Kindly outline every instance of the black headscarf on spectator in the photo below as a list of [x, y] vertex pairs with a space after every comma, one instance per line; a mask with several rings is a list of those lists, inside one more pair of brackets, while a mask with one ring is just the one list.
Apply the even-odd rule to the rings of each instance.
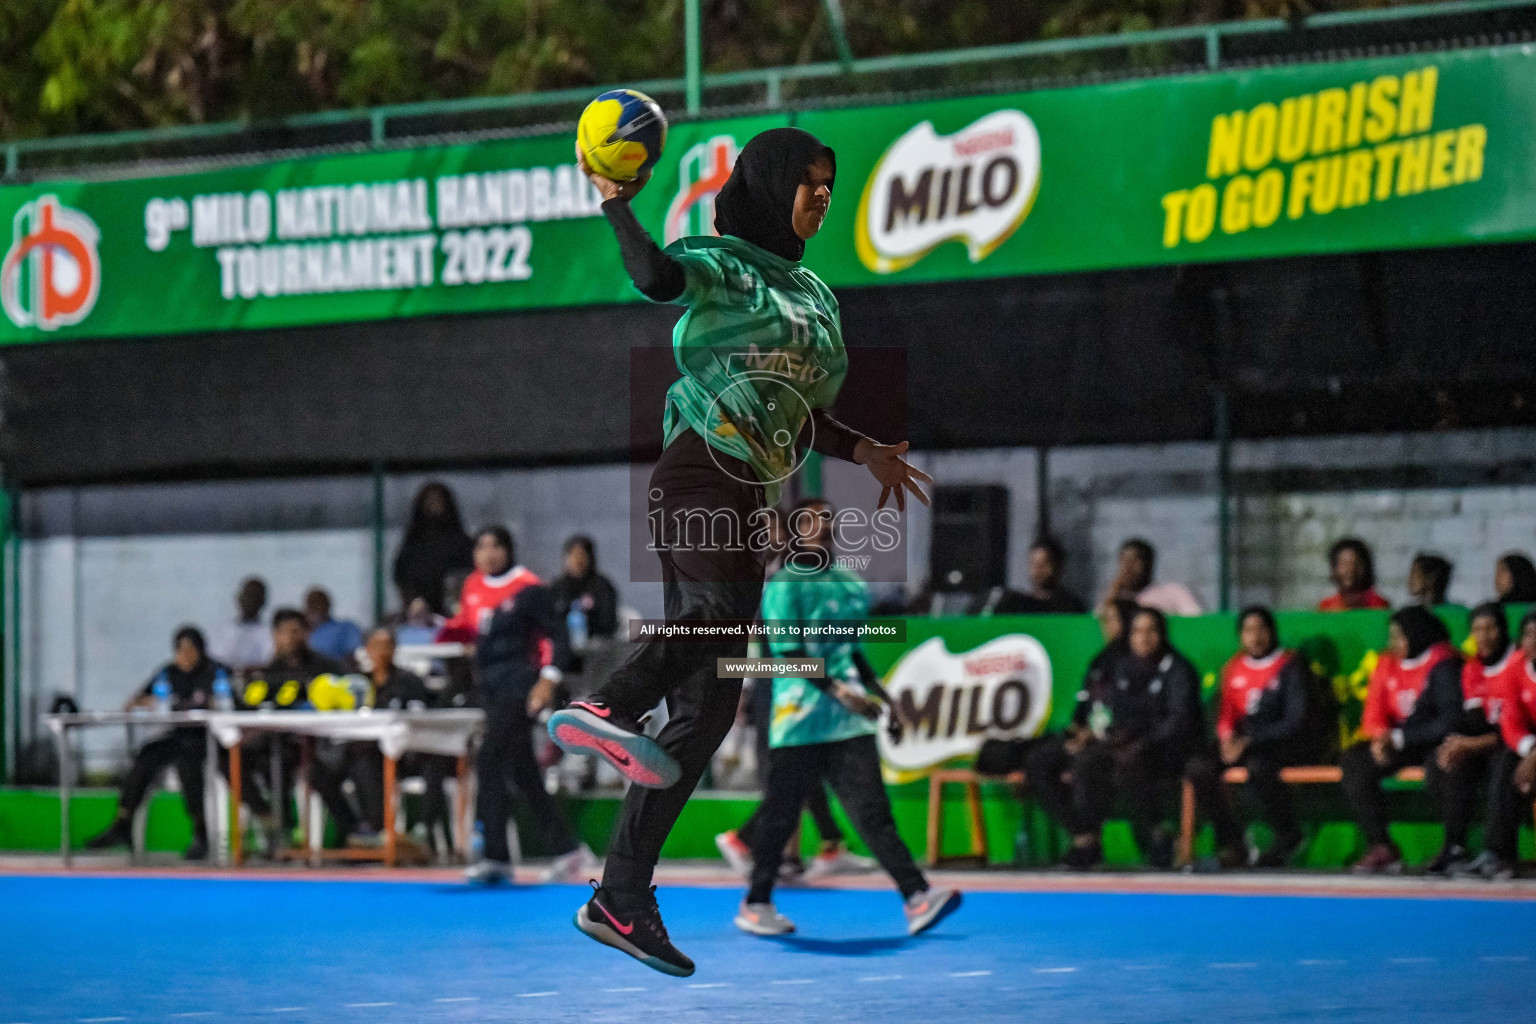
[[[1125, 635], [1127, 643], [1126, 656], [1121, 659], [1121, 675], [1135, 686], [1145, 686], [1154, 678], [1163, 659], [1170, 649], [1167, 619], [1163, 612], [1156, 609], [1138, 607], [1131, 620], [1128, 620]], [[1150, 657], [1143, 658], [1135, 654], [1129, 646], [1129, 636], [1134, 620], [1143, 617], [1151, 617], [1159, 636], [1159, 645]]]
[[1511, 574], [1512, 584], [1509, 590], [1499, 595], [1498, 600], [1502, 603], [1519, 603], [1536, 602], [1536, 565], [1527, 557], [1518, 553], [1511, 553], [1500, 557], [1499, 562]]
[[1481, 617], [1489, 617], [1496, 625], [1499, 639], [1496, 651], [1490, 658], [1479, 655], [1479, 660], [1485, 665], [1494, 665], [1505, 656], [1509, 649], [1511, 641], [1507, 618], [1501, 605], [1496, 602], [1487, 602], [1476, 607], [1469, 616], [1469, 623], [1474, 624]]
[[[394, 563], [393, 577], [401, 596], [402, 605], [407, 608], [416, 597], [424, 598], [436, 613], [444, 612], [444, 578], [457, 571], [468, 571], [472, 566], [473, 542], [465, 531], [452, 491], [441, 483], [432, 482], [423, 486], [415, 496], [409, 522]], [[428, 495], [437, 492], [442, 499], [443, 513], [438, 516], [430, 516], [426, 510]]]
[[1276, 620], [1272, 612], [1268, 607], [1260, 605], [1252, 605], [1243, 609], [1237, 619], [1237, 629], [1240, 637], [1244, 625], [1250, 617], [1256, 616], [1263, 620], [1269, 631], [1271, 639], [1271, 645], [1261, 657], [1267, 657], [1279, 648], [1279, 634]]
[[1392, 614], [1390, 621], [1400, 627], [1408, 642], [1407, 659], [1417, 658], [1437, 642], [1450, 642], [1448, 630], [1438, 617], [1422, 606], [1408, 606]]
[[795, 198], [808, 166], [824, 154], [836, 169], [834, 152], [812, 134], [799, 128], [783, 127], [762, 132], [747, 143], [739, 154], [731, 175], [715, 199], [715, 228], [720, 234], [737, 236], [783, 258], [797, 262], [803, 258], [805, 242], [795, 233], [792, 220]]

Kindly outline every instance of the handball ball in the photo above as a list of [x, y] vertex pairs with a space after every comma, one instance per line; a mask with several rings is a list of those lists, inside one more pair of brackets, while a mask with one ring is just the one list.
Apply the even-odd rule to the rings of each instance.
[[665, 143], [668, 125], [660, 106], [645, 94], [629, 89], [615, 89], [601, 94], [584, 109], [578, 123], [578, 142], [591, 171], [615, 181], [630, 181], [650, 170], [659, 158]]

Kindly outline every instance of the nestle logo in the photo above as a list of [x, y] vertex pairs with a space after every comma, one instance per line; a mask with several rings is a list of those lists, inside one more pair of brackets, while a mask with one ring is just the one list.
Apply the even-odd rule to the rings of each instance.
[[955, 141], [953, 145], [954, 152], [957, 157], [965, 157], [1014, 146], [1015, 136], [1011, 128], [995, 131], [983, 132]]
[[1009, 671], [1022, 671], [1028, 669], [1028, 663], [1022, 654], [1009, 654], [963, 660], [963, 667], [967, 675], [989, 675]]

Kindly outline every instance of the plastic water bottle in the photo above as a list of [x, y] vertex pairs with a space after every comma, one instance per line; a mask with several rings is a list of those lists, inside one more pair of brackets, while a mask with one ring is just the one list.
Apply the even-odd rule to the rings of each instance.
[[233, 711], [234, 707], [234, 701], [230, 681], [227, 675], [221, 672], [215, 677], [213, 685], [213, 705], [215, 710], [221, 712]]
[[369, 695], [370, 687], [368, 679], [363, 674], [349, 674], [346, 678], [353, 701], [354, 710], [369, 710]]
[[585, 609], [578, 603], [571, 606], [566, 618], [566, 624], [570, 646], [574, 649], [580, 649], [586, 647], [589, 638], [588, 625], [588, 620]]
[[470, 839], [469, 848], [469, 858], [471, 864], [483, 859], [484, 843], [484, 830], [483, 823], [477, 819], [474, 823], [474, 827]]
[[1029, 837], [1026, 827], [1021, 823], [1014, 837], [1013, 866], [1017, 868], [1027, 868], [1031, 865], [1032, 857], [1029, 842]]
[[161, 676], [156, 679], [152, 687], [152, 693], [155, 704], [155, 710], [159, 713], [170, 713], [172, 709], [172, 690], [168, 680]]

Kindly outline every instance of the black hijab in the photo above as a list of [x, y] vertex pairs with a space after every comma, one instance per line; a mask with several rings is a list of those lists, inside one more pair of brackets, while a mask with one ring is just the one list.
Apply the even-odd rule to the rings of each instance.
[[1421, 606], [1408, 606], [1392, 614], [1390, 621], [1398, 625], [1408, 641], [1408, 660], [1417, 658], [1437, 642], [1449, 642], [1449, 634], [1444, 624], [1432, 612]]
[[835, 153], [812, 134], [799, 128], [783, 127], [762, 132], [747, 143], [738, 156], [731, 175], [715, 199], [715, 228], [720, 234], [737, 236], [785, 259], [797, 262], [803, 258], [805, 242], [794, 232], [792, 218], [795, 199], [807, 167], [823, 154], [831, 161], [835, 177]]
[[1268, 607], [1261, 605], [1253, 605], [1243, 609], [1239, 615], [1237, 621], [1238, 632], [1240, 637], [1244, 625], [1250, 617], [1258, 617], [1264, 622], [1268, 629], [1272, 644], [1262, 657], [1267, 657], [1272, 654], [1280, 647], [1277, 623], [1274, 614]]
[[1518, 553], [1510, 553], [1498, 559], [1510, 574], [1512, 579], [1511, 588], [1497, 598], [1502, 603], [1522, 603], [1536, 601], [1536, 565], [1527, 557]]
[[1496, 602], [1487, 602], [1475, 608], [1469, 618], [1469, 623], [1475, 623], [1481, 617], [1487, 617], [1493, 620], [1498, 631], [1499, 639], [1496, 653], [1490, 658], [1478, 657], [1485, 666], [1495, 665], [1505, 656], [1509, 649], [1511, 641], [1507, 617], [1502, 606]]

